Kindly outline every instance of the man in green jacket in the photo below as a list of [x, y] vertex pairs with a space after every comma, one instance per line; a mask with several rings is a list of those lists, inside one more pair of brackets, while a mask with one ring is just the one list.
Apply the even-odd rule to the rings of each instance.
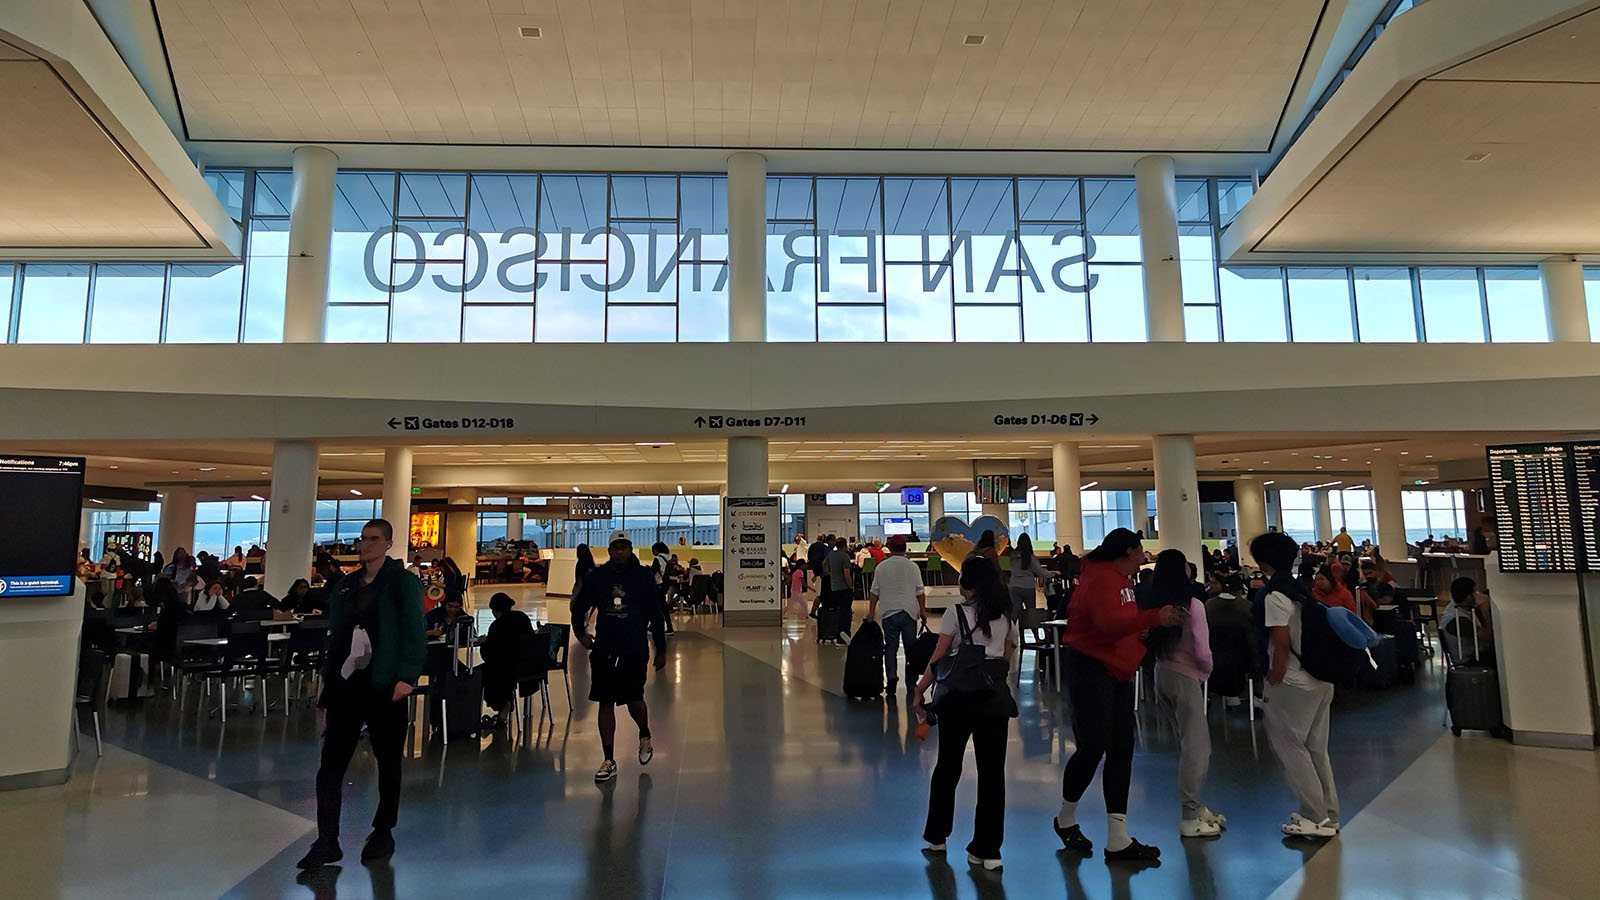
[[392, 830], [396, 823], [401, 783], [401, 760], [408, 718], [405, 700], [413, 690], [425, 664], [426, 644], [421, 581], [388, 553], [393, 543], [393, 528], [387, 520], [373, 519], [362, 528], [359, 551], [360, 569], [341, 577], [329, 592], [329, 640], [320, 705], [325, 712], [322, 755], [316, 779], [318, 838], [297, 865], [304, 870], [331, 864], [343, 858], [338, 840], [344, 776], [364, 725], [368, 730], [378, 773], [379, 801], [371, 832], [361, 854], [363, 862], [386, 858], [394, 852]]

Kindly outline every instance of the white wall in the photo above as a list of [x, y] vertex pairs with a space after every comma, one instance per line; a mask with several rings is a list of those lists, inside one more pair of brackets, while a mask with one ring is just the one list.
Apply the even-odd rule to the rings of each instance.
[[853, 498], [851, 505], [845, 506], [828, 506], [822, 503], [811, 501], [808, 496], [805, 506], [806, 520], [804, 533], [813, 541], [823, 534], [832, 534], [853, 539], [859, 536], [859, 516], [858, 505]]
[[63, 782], [70, 762], [71, 716], [75, 694], [79, 636], [85, 599], [83, 585], [74, 579], [78, 592], [68, 597], [0, 598], [0, 683], [6, 686], [0, 693], [0, 787], [11, 788]]

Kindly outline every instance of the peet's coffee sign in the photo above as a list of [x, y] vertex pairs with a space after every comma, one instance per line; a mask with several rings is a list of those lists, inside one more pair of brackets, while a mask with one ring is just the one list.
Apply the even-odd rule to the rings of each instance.
[[[554, 279], [561, 290], [571, 290], [574, 275], [589, 290], [615, 292], [630, 287], [651, 294], [674, 291], [673, 276], [683, 268], [693, 290], [724, 290], [729, 276], [726, 262], [704, 260], [706, 237], [697, 227], [675, 232], [630, 233], [614, 227], [598, 227], [580, 233], [568, 228], [552, 234], [521, 226], [491, 235], [456, 225], [427, 235], [404, 223], [374, 231], [367, 240], [364, 254], [365, 278], [375, 290], [400, 294], [418, 287], [426, 276], [438, 290], [471, 292], [492, 277], [506, 292], [531, 294]], [[889, 239], [897, 256], [919, 254], [920, 262], [888, 262], [894, 270], [920, 269], [921, 292], [936, 292], [948, 278], [968, 293], [993, 293], [1004, 278], [1019, 277], [1036, 292], [1044, 293], [1046, 279], [1060, 292], [1085, 293], [1097, 285], [1097, 274], [1083, 275], [1096, 250], [1095, 239], [1070, 226], [1048, 235], [1031, 235], [1025, 243], [1015, 230], [997, 234], [894, 234]], [[867, 293], [878, 293], [884, 266], [880, 233], [869, 229], [844, 229], [828, 234], [802, 228], [768, 237], [768, 291], [793, 291], [797, 276], [815, 266], [818, 291], [826, 294], [839, 279], [863, 285]], [[464, 277], [438, 273], [440, 263], [457, 261], [429, 259], [429, 248], [443, 248], [460, 240], [467, 251]], [[778, 283], [772, 280], [774, 261], [783, 264]], [[382, 251], [385, 241], [392, 241], [391, 263]], [[609, 269], [602, 277], [592, 273], [597, 265]], [[726, 235], [710, 236], [725, 245]], [[386, 261], [390, 271], [378, 271]]]

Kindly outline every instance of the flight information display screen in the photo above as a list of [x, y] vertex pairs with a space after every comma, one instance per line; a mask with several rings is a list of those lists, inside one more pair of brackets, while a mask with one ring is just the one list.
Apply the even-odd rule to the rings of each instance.
[[1487, 447], [1491, 489], [1497, 514], [1500, 569], [1505, 572], [1583, 572], [1600, 570], [1600, 443], [1538, 443]]
[[981, 504], [996, 504], [1025, 501], [1027, 497], [1027, 477], [1023, 475], [979, 475], [975, 476], [975, 489], [976, 501]]
[[84, 459], [62, 457], [0, 456], [0, 598], [69, 595], [74, 589], [84, 478]]

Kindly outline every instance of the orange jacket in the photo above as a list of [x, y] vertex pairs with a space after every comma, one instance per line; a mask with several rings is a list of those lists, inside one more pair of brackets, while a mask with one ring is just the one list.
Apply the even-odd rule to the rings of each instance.
[[1085, 558], [1082, 564], [1079, 584], [1073, 594], [1070, 604], [1065, 639], [1068, 646], [1101, 662], [1114, 677], [1124, 681], [1132, 679], [1145, 655], [1144, 632], [1160, 624], [1160, 610], [1140, 610], [1135, 602], [1132, 581], [1117, 570], [1114, 564]]

